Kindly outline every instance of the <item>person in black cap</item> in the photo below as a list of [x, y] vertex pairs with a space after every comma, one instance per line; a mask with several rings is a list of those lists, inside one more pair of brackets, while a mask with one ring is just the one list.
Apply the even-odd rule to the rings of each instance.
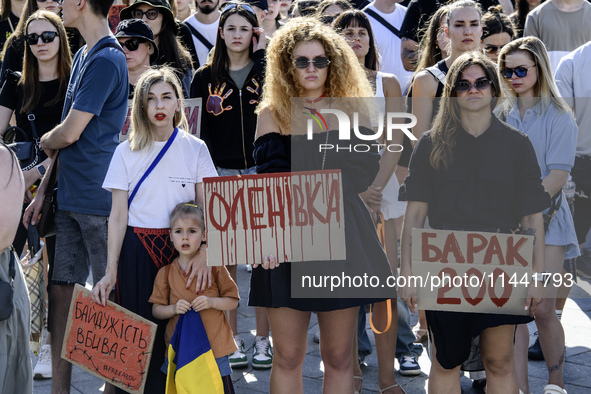
[[139, 78], [150, 66], [158, 57], [159, 51], [153, 39], [153, 33], [150, 27], [142, 19], [128, 19], [120, 22], [117, 27], [115, 32], [115, 36], [125, 52], [128, 70], [129, 80], [129, 100], [133, 97], [136, 82]]
[[152, 30], [155, 42], [159, 52], [158, 57], [154, 63], [158, 65], [168, 64], [172, 66], [183, 85], [183, 89], [185, 94], [189, 91], [193, 68], [190, 53], [178, 36], [181, 28], [174, 18], [170, 4], [167, 0], [139, 0], [122, 10], [120, 14], [120, 20], [134, 19], [141, 19], [148, 24]]
[[246, 4], [247, 3], [252, 6], [254, 10], [260, 25], [261, 25], [267, 14], [268, 10], [268, 4], [267, 0], [244, 0]]

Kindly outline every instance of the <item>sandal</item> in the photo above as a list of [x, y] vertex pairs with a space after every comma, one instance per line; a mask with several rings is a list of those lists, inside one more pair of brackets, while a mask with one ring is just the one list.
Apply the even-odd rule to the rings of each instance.
[[405, 390], [398, 384], [399, 383], [383, 388], [378, 388], [378, 392], [379, 394], [383, 394], [384, 392], [394, 388], [399, 387], [402, 391], [405, 394], [407, 394]]
[[354, 380], [357, 379], [361, 381], [361, 385], [359, 390], [358, 391], [356, 390], [355, 389], [354, 394], [360, 394], [362, 393], [363, 379], [361, 376], [353, 376]]
[[416, 338], [414, 342], [415, 343], [417, 344], [425, 342], [428, 340], [428, 330], [426, 329], [417, 329], [414, 333]]
[[544, 386], [543, 393], [546, 394], [567, 394], [566, 390], [557, 385], [551, 384]]

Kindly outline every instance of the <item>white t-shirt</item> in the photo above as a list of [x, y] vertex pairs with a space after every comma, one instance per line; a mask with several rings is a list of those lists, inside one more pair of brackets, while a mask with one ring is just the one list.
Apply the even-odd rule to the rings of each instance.
[[[371, 16], [367, 15], [371, 23], [379, 55], [380, 71], [396, 75], [399, 80], [403, 94], [406, 92], [409, 86], [413, 73], [405, 70], [402, 61], [400, 53], [401, 51], [401, 40], [385, 26]], [[374, 3], [372, 3], [367, 7], [374, 11], [396, 28], [400, 30], [407, 8], [397, 3], [394, 12], [387, 14], [380, 11], [375, 8]]]
[[[133, 227], [150, 228], [169, 228], [169, 215], [177, 204], [195, 199], [195, 184], [200, 183], [204, 177], [215, 177], [217, 174], [206, 145], [203, 141], [179, 129], [178, 134], [168, 150], [154, 169], [141, 185], [132, 202], [128, 214], [128, 225]], [[128, 191], [128, 198], [167, 141], [154, 142], [152, 147], [139, 151], [131, 151], [129, 141], [125, 141], [117, 147], [111, 161], [102, 188], [111, 191], [115, 189]]]
[[[195, 29], [204, 37], [210, 42], [212, 46], [215, 46], [217, 35], [219, 21], [219, 17], [214, 23], [208, 24], [204, 24], [198, 21], [194, 13], [183, 22], [188, 24]], [[208, 55], [210, 51], [198, 38], [193, 35], [192, 36], [199, 62], [201, 66], [207, 61]]]

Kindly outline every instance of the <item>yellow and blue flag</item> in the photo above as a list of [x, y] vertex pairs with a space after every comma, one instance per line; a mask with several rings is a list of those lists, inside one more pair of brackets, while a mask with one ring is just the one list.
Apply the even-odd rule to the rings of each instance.
[[223, 394], [224, 392], [221, 376], [210, 345], [200, 314], [192, 309], [180, 316], [168, 349], [168, 357], [169, 361], [166, 388], [166, 394], [187, 394], [200, 393]]

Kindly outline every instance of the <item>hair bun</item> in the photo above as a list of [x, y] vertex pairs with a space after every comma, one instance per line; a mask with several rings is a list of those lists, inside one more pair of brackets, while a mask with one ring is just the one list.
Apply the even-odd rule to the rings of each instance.
[[495, 5], [497, 6], [493, 6], [489, 7], [487, 11], [491, 13], [500, 14], [504, 13], [503, 12], [502, 7], [501, 5]]

